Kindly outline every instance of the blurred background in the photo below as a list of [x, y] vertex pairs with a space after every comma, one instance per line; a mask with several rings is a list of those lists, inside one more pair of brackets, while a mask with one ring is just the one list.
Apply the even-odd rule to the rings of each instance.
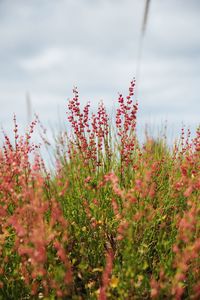
[[[137, 86], [137, 98], [139, 102], [138, 129], [142, 134], [145, 124], [149, 124], [153, 133], [167, 120], [170, 136], [177, 136], [183, 123], [194, 131], [199, 122], [200, 108], [199, 94], [200, 82], [200, 0], [149, 0], [34, 0], [30, 1], [22, 0], [16, 1], [0, 0], [0, 126], [9, 132], [13, 125], [13, 113], [17, 114], [17, 121], [23, 130], [36, 112], [47, 128], [54, 129], [62, 127], [66, 120], [67, 99], [72, 96], [72, 90], [74, 86], [78, 87], [82, 105], [90, 100], [94, 109], [101, 99], [111, 111], [116, 104], [119, 92], [126, 95], [131, 79], [136, 76]], [[145, 15], [145, 7], [149, 1], [149, 8]]]

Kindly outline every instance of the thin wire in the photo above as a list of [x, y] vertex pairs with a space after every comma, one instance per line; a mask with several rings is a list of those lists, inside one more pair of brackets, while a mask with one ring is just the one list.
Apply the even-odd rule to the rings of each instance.
[[146, 29], [148, 16], [150, 1], [151, 0], [146, 0], [146, 3], [145, 8], [143, 21], [142, 26], [142, 34], [144, 35]]
[[137, 57], [136, 74], [136, 82], [137, 80], [136, 89], [136, 96], [137, 98], [139, 84], [140, 76], [141, 66], [142, 54], [143, 50], [143, 46], [144, 38], [146, 30], [148, 17], [149, 13], [150, 0], [146, 0], [144, 12], [142, 24], [141, 32], [139, 40], [138, 54]]
[[32, 108], [30, 95], [27, 91], [26, 96], [26, 101], [27, 115], [27, 124], [29, 125], [31, 121], [32, 117]]

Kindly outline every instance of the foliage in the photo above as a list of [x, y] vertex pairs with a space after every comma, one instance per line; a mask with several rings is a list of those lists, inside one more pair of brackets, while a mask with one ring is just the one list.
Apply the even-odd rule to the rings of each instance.
[[[49, 174], [35, 144], [31, 143], [31, 136], [38, 120], [32, 122], [25, 136], [18, 137], [18, 127], [14, 117], [14, 145], [6, 134], [4, 144], [0, 152], [0, 267], [0, 299], [176, 299], [200, 299], [200, 173], [200, 129], [197, 130], [195, 139], [190, 139], [190, 133], [186, 136], [183, 128], [180, 145], [175, 144], [173, 150], [169, 150], [163, 139], [156, 141], [148, 137], [143, 146], [138, 143], [136, 131], [136, 121], [138, 105], [133, 99], [135, 82], [132, 80], [127, 98], [119, 95], [115, 130], [111, 129], [110, 121], [104, 105], [100, 103], [97, 113], [90, 113], [90, 103], [81, 110], [78, 91], [74, 88], [74, 96], [68, 103], [68, 121], [71, 125], [71, 131], [58, 138], [56, 155], [57, 165], [53, 175]], [[34, 156], [35, 161], [31, 162], [30, 154]]]

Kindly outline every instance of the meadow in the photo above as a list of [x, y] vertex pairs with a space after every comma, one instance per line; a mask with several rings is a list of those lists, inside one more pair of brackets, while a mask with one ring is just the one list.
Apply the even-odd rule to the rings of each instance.
[[13, 133], [14, 139], [5, 134], [3, 144], [0, 151], [0, 299], [97, 299], [101, 300], [110, 299], [200, 299], [200, 128], [197, 128], [195, 137], [191, 138], [191, 132], [183, 127], [179, 140], [169, 149], [164, 136], [155, 140], [148, 136], [143, 143], [139, 143], [137, 133], [137, 118], [138, 104], [134, 97], [135, 82], [131, 81], [127, 96], [119, 95], [115, 121], [110, 120], [103, 103], [100, 103], [96, 113], [92, 113], [89, 102], [82, 110], [77, 89], [73, 89], [73, 98], [67, 102], [66, 120], [71, 129], [57, 136], [55, 154], [56, 166], [50, 174], [40, 154], [40, 146], [34, 143], [31, 138], [37, 124], [37, 119], [32, 122], [24, 135], [19, 135], [18, 125], [15, 116]]

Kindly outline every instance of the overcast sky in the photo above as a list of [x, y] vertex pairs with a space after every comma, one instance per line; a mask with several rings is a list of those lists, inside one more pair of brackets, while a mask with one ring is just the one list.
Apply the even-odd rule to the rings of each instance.
[[[30, 95], [33, 111], [37, 112], [44, 123], [57, 124], [59, 119], [64, 120], [67, 100], [72, 95], [72, 86], [78, 86], [82, 104], [89, 100], [95, 107], [102, 98], [109, 109], [116, 105], [118, 92], [126, 93], [129, 83], [136, 73], [140, 33], [145, 1], [141, 0], [20, 0], [0, 0], [0, 123], [6, 129], [11, 127], [13, 112], [17, 114], [18, 123], [25, 127], [27, 119], [26, 92]], [[144, 41], [142, 54], [140, 76], [138, 80], [139, 124], [149, 123], [155, 127], [167, 119], [169, 127], [177, 128], [181, 127], [182, 122], [193, 128], [199, 124], [200, 108], [199, 93], [200, 81], [200, 0], [151, 0], [147, 29]]]

